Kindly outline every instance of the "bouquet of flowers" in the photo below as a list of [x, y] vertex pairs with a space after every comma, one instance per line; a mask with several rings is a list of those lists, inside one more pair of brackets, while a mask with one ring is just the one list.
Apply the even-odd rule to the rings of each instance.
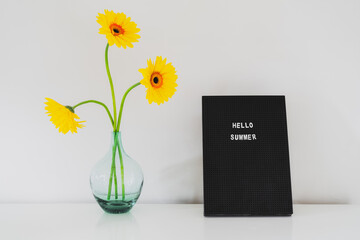
[[[130, 91], [140, 85], [146, 86], [146, 98], [150, 104], [154, 102], [159, 105], [171, 98], [176, 91], [177, 83], [176, 84], [177, 77], [175, 69], [171, 63], [167, 62], [166, 58], [159, 56], [154, 60], [147, 60], [147, 67], [138, 70], [142, 75], [142, 80], [129, 87], [122, 97], [119, 110], [117, 112], [114, 84], [110, 72], [108, 57], [109, 47], [115, 45], [120, 48], [133, 48], [133, 43], [138, 42], [140, 30], [132, 20], [123, 13], [117, 13], [108, 10], [104, 10], [104, 14], [100, 13], [97, 17], [97, 21], [101, 26], [98, 33], [106, 36], [107, 42], [105, 50], [105, 64], [111, 90], [113, 112], [111, 112], [105, 103], [97, 100], [89, 100], [83, 101], [74, 105], [63, 105], [50, 98], [46, 98], [46, 109], [51, 121], [59, 131], [65, 134], [69, 132], [76, 133], [78, 128], [84, 128], [84, 121], [79, 121], [79, 117], [75, 112], [76, 108], [84, 105], [90, 103], [96, 104], [104, 108], [109, 118], [113, 131], [113, 138], [111, 160], [108, 164], [109, 171], [106, 178], [103, 173], [99, 173], [100, 178], [108, 180], [106, 198], [103, 193], [104, 189], [93, 191], [95, 198], [104, 202], [104, 207], [99, 203], [105, 211], [114, 212], [123, 212], [128, 211], [137, 200], [138, 196], [133, 198], [134, 192], [127, 194], [126, 190], [127, 184], [131, 190], [130, 184], [135, 181], [131, 179], [127, 182], [125, 177], [128, 170], [124, 167], [125, 162], [122, 156], [127, 154], [122, 151], [121, 141], [119, 133], [125, 100]], [[118, 183], [121, 183], [121, 201], [118, 195]], [[119, 158], [119, 168], [116, 167], [116, 159]], [[128, 210], [124, 205], [129, 205], [129, 201], [131, 206]], [[138, 191], [140, 195], [143, 180]], [[118, 179], [119, 174], [121, 175], [121, 179]], [[117, 205], [121, 206], [119, 211]], [[114, 181], [114, 191], [112, 190]], [[130, 200], [126, 198], [129, 195]]]

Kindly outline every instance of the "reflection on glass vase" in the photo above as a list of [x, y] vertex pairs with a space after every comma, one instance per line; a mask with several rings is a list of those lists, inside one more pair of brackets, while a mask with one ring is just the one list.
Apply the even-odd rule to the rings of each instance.
[[93, 194], [98, 203], [105, 212], [112, 213], [126, 213], [134, 206], [141, 193], [143, 182], [143, 174], [141, 168], [131, 157], [127, 155], [123, 148], [120, 132], [112, 132], [110, 149], [106, 156], [96, 164], [92, 170], [90, 177], [90, 183]]

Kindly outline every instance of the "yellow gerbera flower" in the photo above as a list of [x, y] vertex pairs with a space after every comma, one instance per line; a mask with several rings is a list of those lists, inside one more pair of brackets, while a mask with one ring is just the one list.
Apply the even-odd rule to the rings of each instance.
[[144, 78], [139, 82], [147, 88], [147, 92], [146, 97], [150, 104], [155, 101], [159, 105], [173, 96], [176, 91], [177, 83], [176, 84], [177, 77], [175, 69], [171, 63], [166, 63], [166, 58], [164, 59], [159, 55], [156, 59], [155, 63], [153, 63], [150, 58], [147, 62], [148, 68], [139, 69], [139, 72], [141, 72]]
[[86, 121], [78, 121], [74, 120], [79, 118], [74, 112], [73, 108], [69, 106], [64, 106], [60, 104], [52, 99], [48, 98], [46, 98], [47, 102], [45, 102], [46, 105], [45, 110], [47, 110], [47, 114], [51, 117], [50, 120], [56, 127], [57, 128], [59, 128], [59, 132], [61, 132], [65, 134], [69, 131], [77, 133], [77, 128], [81, 128], [85, 126], [79, 123], [82, 123]]
[[138, 42], [140, 35], [137, 34], [140, 30], [135, 22], [132, 22], [130, 17], [128, 17], [123, 13], [115, 13], [112, 11], [104, 10], [105, 14], [100, 13], [97, 17], [97, 21], [101, 26], [98, 33], [106, 35], [109, 45], [111, 46], [115, 43], [119, 48], [123, 47], [126, 48], [127, 46], [132, 48], [133, 46], [132, 42]]

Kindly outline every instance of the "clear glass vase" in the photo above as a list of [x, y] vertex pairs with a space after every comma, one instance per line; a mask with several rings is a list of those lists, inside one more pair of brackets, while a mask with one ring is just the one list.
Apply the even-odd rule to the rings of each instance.
[[92, 169], [90, 177], [90, 183], [93, 194], [98, 203], [105, 212], [112, 213], [124, 213], [129, 211], [133, 207], [140, 196], [143, 184], [143, 175], [141, 167], [131, 157], [127, 155], [123, 148], [121, 136], [121, 132], [112, 132], [111, 142], [109, 151], [102, 160], [99, 161]]

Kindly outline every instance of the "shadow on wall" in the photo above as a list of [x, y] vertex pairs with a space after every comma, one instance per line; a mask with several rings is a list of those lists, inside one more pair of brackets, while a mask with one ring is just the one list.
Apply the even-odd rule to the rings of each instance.
[[202, 160], [202, 156], [199, 156], [168, 167], [161, 173], [160, 178], [163, 183], [164, 188], [163, 191], [168, 192], [172, 194], [171, 198], [171, 202], [186, 204], [195, 204], [203, 202], [203, 187]]

